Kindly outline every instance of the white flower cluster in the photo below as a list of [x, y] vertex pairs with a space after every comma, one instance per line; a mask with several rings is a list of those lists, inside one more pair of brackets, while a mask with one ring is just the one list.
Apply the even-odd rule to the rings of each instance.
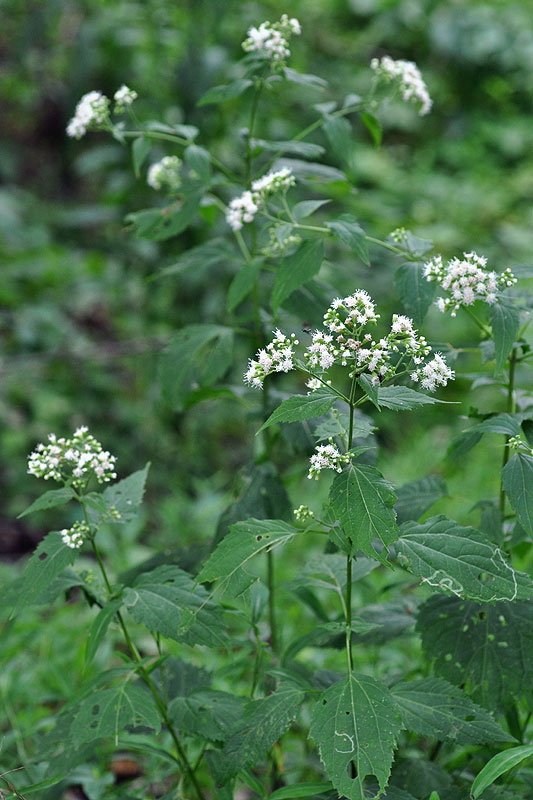
[[147, 177], [147, 184], [156, 190], [160, 190], [166, 185], [170, 191], [174, 191], [181, 185], [181, 177], [180, 170], [182, 162], [178, 156], [166, 156], [159, 161], [151, 165], [148, 170]]
[[83, 487], [93, 475], [100, 484], [116, 478], [115, 467], [116, 457], [103, 450], [102, 446], [89, 432], [85, 425], [76, 430], [71, 438], [57, 438], [53, 433], [48, 436], [49, 444], [39, 444], [34, 452], [29, 456], [27, 473], [46, 480], [50, 479], [69, 484], [77, 488]]
[[349, 462], [349, 457], [338, 450], [333, 443], [333, 439], [330, 439], [328, 445], [317, 445], [315, 454], [310, 457], [310, 466], [308, 476], [309, 479], [318, 478], [322, 469], [332, 469], [339, 473], [342, 472], [342, 465]]
[[280, 170], [270, 172], [252, 183], [251, 191], [247, 190], [240, 196], [231, 200], [226, 213], [226, 219], [232, 230], [237, 231], [241, 229], [244, 223], [249, 223], [253, 221], [262, 204], [271, 196], [279, 191], [286, 191], [295, 184], [294, 176], [289, 168], [284, 168]]
[[413, 101], [421, 104], [419, 113], [422, 117], [430, 112], [432, 103], [426, 84], [416, 64], [405, 60], [394, 60], [387, 55], [379, 59], [375, 58], [371, 60], [371, 67], [377, 76], [387, 82], [392, 82], [396, 83], [405, 102]]
[[309, 506], [305, 505], [301, 505], [293, 511], [294, 515], [298, 521], [302, 522], [306, 522], [311, 520], [315, 518], [314, 512], [309, 509]]
[[421, 388], [434, 392], [438, 386], [446, 386], [448, 381], [454, 379], [455, 373], [447, 364], [441, 354], [436, 353], [433, 359], [422, 366], [413, 372], [410, 377], [415, 382], [420, 381]]
[[114, 93], [115, 107], [115, 113], [123, 113], [128, 105], [129, 107], [137, 98], [139, 94], [124, 84]]
[[261, 389], [266, 376], [274, 372], [288, 372], [294, 368], [293, 358], [294, 358], [293, 346], [297, 345], [298, 341], [293, 333], [290, 338], [286, 336], [278, 329], [274, 333], [274, 339], [267, 345], [266, 349], [260, 349], [256, 355], [256, 360], [250, 359], [247, 371], [244, 376], [245, 382], [252, 387]]
[[247, 37], [242, 43], [243, 50], [249, 53], [253, 52], [263, 55], [271, 61], [274, 66], [281, 67], [290, 56], [289, 42], [291, 35], [301, 35], [301, 27], [299, 21], [295, 18], [290, 18], [285, 13], [277, 23], [264, 22], [258, 27], [251, 27], [247, 32]]
[[87, 536], [90, 532], [90, 527], [84, 522], [78, 521], [69, 529], [64, 529], [60, 531], [64, 543], [71, 549], [77, 549], [81, 548]]
[[104, 95], [97, 91], [92, 91], [82, 96], [76, 107], [74, 116], [70, 121], [66, 130], [68, 136], [74, 138], [79, 139], [83, 137], [89, 128], [102, 126], [109, 116], [109, 99]]
[[492, 305], [497, 302], [497, 293], [514, 285], [517, 280], [510, 269], [506, 269], [503, 273], [499, 274], [486, 269], [487, 259], [473, 252], [464, 254], [462, 259], [455, 257], [445, 263], [440, 255], [425, 263], [424, 275], [429, 282], [435, 280], [448, 295], [445, 299], [441, 297], [437, 300], [437, 306], [442, 313], [451, 309], [451, 316], [455, 317], [458, 309], [462, 306], [470, 306], [478, 299]]

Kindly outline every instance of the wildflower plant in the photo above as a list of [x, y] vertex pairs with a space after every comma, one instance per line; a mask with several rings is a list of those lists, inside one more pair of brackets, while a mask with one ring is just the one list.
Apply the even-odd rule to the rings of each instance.
[[[249, 28], [234, 81], [208, 90], [200, 105], [247, 104], [250, 125], [235, 141], [236, 156], [229, 165], [200, 143], [201, 131], [190, 125], [175, 126], [110, 120], [108, 100], [95, 91], [81, 99], [67, 132], [78, 139], [90, 128], [103, 128], [124, 144], [131, 140], [135, 173], [141, 175], [155, 142], [172, 151], [148, 168], [148, 183], [168, 196], [168, 203], [131, 213], [127, 219], [135, 235], [155, 241], [175, 239], [195, 222], [211, 220], [216, 236], [185, 252], [160, 277], [174, 280], [181, 270], [231, 265], [226, 318], [179, 329], [160, 358], [159, 379], [163, 398], [178, 413], [207, 398], [216, 401], [224, 378], [238, 410], [256, 405], [257, 435], [248, 488], [223, 514], [211, 553], [188, 572], [164, 554], [112, 576], [104, 558], [113, 525], [132, 521], [141, 504], [148, 467], [116, 482], [115, 459], [82, 427], [69, 438], [51, 437], [30, 456], [28, 472], [61, 485], [38, 498], [24, 514], [76, 504], [81, 517], [44, 537], [6, 601], [17, 612], [25, 605], [59, 596], [67, 578], [96, 611], [87, 639], [86, 670], [107, 636], [123, 638], [121, 653], [85, 685], [62, 711], [28, 766], [36, 784], [60, 782], [72, 764], [91, 763], [100, 747], [123, 749], [157, 760], [157, 774], [169, 796], [231, 797], [244, 786], [264, 798], [310, 797], [399, 800], [467, 797], [474, 778], [497, 751], [527, 741], [532, 671], [531, 648], [533, 580], [522, 571], [521, 546], [533, 537], [531, 398], [516, 389], [533, 355], [526, 334], [532, 298], [515, 284], [521, 270], [488, 270], [484, 257], [469, 252], [461, 258], [427, 257], [432, 245], [401, 227], [383, 241], [369, 234], [331, 186], [351, 187], [343, 166], [355, 115], [378, 146], [382, 137], [375, 79], [426, 114], [432, 105], [424, 79], [412, 62], [374, 59], [368, 69], [368, 95], [315, 104], [316, 118], [289, 141], [261, 139], [261, 99], [281, 86], [325, 92], [324, 80], [288, 68], [291, 37], [301, 33], [300, 22], [287, 16]], [[440, 475], [427, 475], [395, 488], [377, 465], [375, 451], [380, 413], [399, 416], [435, 404], [448, 417], [464, 411], [451, 403], [467, 351], [460, 342], [435, 345], [420, 332], [439, 286], [439, 309], [469, 315], [479, 334], [474, 347], [485, 368], [484, 379], [503, 393], [494, 412], [469, 411], [474, 423], [451, 444], [447, 458], [462, 457], [489, 433], [503, 437], [499, 496], [481, 499], [479, 525], [465, 526], [443, 515], [426, 514], [448, 491]], [[286, 587], [298, 618], [298, 635], [289, 642], [279, 599], [278, 551], [292, 546], [302, 567]], [[396, 295], [392, 314], [363, 287], [378, 253], [385, 257]], [[402, 637], [412, 637], [415, 625], [423, 649], [419, 664], [401, 655]], [[340, 249], [350, 254], [350, 286], [339, 289], [334, 267]], [[80, 554], [93, 558], [100, 577], [92, 581], [71, 568]], [[135, 94], [123, 86], [114, 99], [128, 113]], [[149, 774], [138, 785], [139, 796], [153, 796]], [[527, 781], [516, 780], [514, 797], [527, 797]], [[375, 668], [359, 657], [371, 646]], [[387, 646], [398, 643], [398, 656], [392, 661]], [[385, 601], [376, 585], [397, 595]]]

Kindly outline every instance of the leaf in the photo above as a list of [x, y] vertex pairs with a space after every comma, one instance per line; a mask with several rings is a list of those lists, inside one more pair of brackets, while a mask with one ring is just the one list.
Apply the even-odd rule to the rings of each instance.
[[125, 683], [119, 686], [94, 692], [80, 704], [80, 709], [71, 726], [70, 735], [77, 745], [100, 738], [114, 737], [115, 744], [118, 744], [118, 735], [128, 725], [136, 726], [143, 725], [153, 729], [157, 732], [161, 729], [161, 724], [158, 711], [150, 694], [145, 690], [130, 683]]
[[321, 759], [333, 784], [339, 793], [352, 800], [365, 800], [365, 777], [376, 776], [381, 790], [387, 785], [397, 736], [402, 726], [398, 707], [384, 684], [366, 675], [353, 673], [327, 689], [313, 709], [310, 736], [318, 745]]
[[439, 514], [423, 523], [407, 522], [401, 526], [400, 536], [395, 546], [399, 562], [408, 570], [421, 578], [423, 583], [458, 596], [482, 602], [497, 602], [531, 598], [533, 594], [533, 581], [526, 575], [515, 570], [508, 562], [504, 553], [481, 532], [471, 527], [463, 527]]
[[65, 568], [71, 565], [76, 559], [78, 551], [65, 545], [59, 532], [51, 532], [41, 541], [29, 560], [22, 576], [22, 581], [18, 591], [18, 600], [15, 610], [17, 614], [24, 606], [34, 604]]
[[312, 214], [324, 205], [330, 203], [330, 200], [318, 200], [314, 201], [311, 200], [307, 201], [301, 201], [292, 208], [294, 217], [298, 222]]
[[293, 69], [285, 66], [283, 73], [286, 79], [290, 82], [304, 86], [311, 89], [322, 90], [328, 87], [328, 82], [321, 77], [311, 74], [300, 73]]
[[[147, 476], [150, 466], [150, 462], [148, 462], [143, 469], [137, 471], [119, 482], [108, 487], [101, 496], [105, 504], [107, 511], [113, 507], [120, 516], [118, 519], [113, 518], [112, 522], [121, 523], [126, 523], [131, 521], [136, 518], [143, 499]], [[92, 522], [98, 520], [98, 515], [90, 510], [89, 515]]]
[[334, 788], [330, 781], [326, 783], [297, 783], [286, 786], [276, 790], [268, 796], [268, 800], [292, 800], [293, 798], [310, 797], [314, 797], [317, 795], [331, 792]]
[[493, 784], [495, 780], [503, 774], [516, 766], [525, 759], [533, 756], [533, 745], [527, 745], [508, 749], [496, 755], [487, 763], [476, 777], [472, 785], [471, 794], [472, 800], [477, 800], [487, 787]]
[[253, 85], [253, 81], [249, 79], [240, 79], [228, 84], [215, 86], [209, 89], [200, 99], [197, 104], [199, 107], [211, 104], [219, 104], [237, 98], [246, 91], [249, 87]]
[[360, 117], [361, 121], [370, 133], [374, 142], [376, 148], [380, 147], [382, 139], [382, 129], [381, 124], [377, 117], [367, 112], [361, 112]]
[[269, 141], [262, 139], [252, 139], [252, 147], [259, 147], [267, 151], [272, 151], [278, 153], [286, 153], [299, 155], [305, 158], [317, 158], [325, 152], [324, 147], [313, 143], [299, 141], [295, 140], [283, 141]]
[[486, 710], [477, 705], [461, 690], [441, 678], [426, 678], [397, 684], [390, 690], [401, 711], [405, 728], [410, 731], [419, 735], [438, 739], [455, 741], [459, 744], [477, 744], [498, 741], [513, 741], [513, 737], [501, 729]]
[[234, 277], [229, 287], [227, 298], [226, 307], [228, 311], [233, 311], [252, 290], [260, 272], [263, 263], [263, 259], [255, 259], [244, 264]]
[[272, 297], [272, 305], [275, 310], [299, 287], [313, 278], [319, 271], [323, 260], [324, 248], [322, 240], [304, 241], [295, 253], [284, 258], [276, 276]]
[[176, 566], [161, 566], [148, 573], [144, 573], [137, 579], [132, 587], [127, 587], [124, 591], [124, 605], [135, 620], [144, 625], [151, 631], [156, 631], [169, 638], [189, 644], [199, 644], [209, 646], [225, 645], [226, 637], [219, 608], [211, 602], [207, 593], [203, 587], [196, 586], [191, 576]]
[[417, 520], [435, 503], [440, 499], [447, 495], [447, 489], [445, 481], [440, 476], [426, 476], [421, 479], [410, 482], [396, 489], [397, 501], [395, 506], [398, 524], [400, 524], [408, 520]]
[[385, 408], [397, 411], [406, 410], [412, 410], [424, 405], [449, 402], [418, 392], [406, 386], [386, 386], [379, 388], [378, 392], [379, 404]]
[[424, 276], [424, 265], [421, 261], [402, 264], [396, 271], [394, 277], [395, 289], [407, 314], [411, 317], [418, 326], [422, 323], [433, 300], [436, 286], [435, 282], [428, 282]]
[[508, 462], [502, 471], [502, 486], [508, 497], [512, 507], [516, 513], [519, 523], [529, 536], [533, 536], [533, 457], [517, 451]]
[[356, 218], [348, 214], [344, 214], [336, 220], [326, 223], [326, 227], [333, 231], [334, 235], [341, 241], [349, 246], [367, 266], [370, 266], [369, 252], [365, 232], [359, 224]]
[[72, 489], [64, 487], [59, 489], [47, 491], [38, 498], [25, 510], [16, 517], [19, 519], [37, 511], [46, 510], [68, 503], [73, 497]]
[[232, 359], [233, 333], [232, 328], [208, 324], [193, 324], [181, 329], [172, 339], [160, 358], [159, 367], [159, 379], [164, 399], [177, 411], [183, 410], [187, 398], [194, 388], [210, 386], [223, 376], [229, 367]]
[[200, 736], [210, 741], [225, 741], [231, 729], [236, 725], [240, 718], [246, 701], [242, 698], [225, 692], [208, 689], [200, 689], [183, 697], [173, 698], [168, 708], [169, 716], [179, 729], [186, 733]]
[[147, 209], [128, 214], [125, 219], [134, 226], [136, 236], [155, 241], [163, 241], [176, 236], [187, 228], [195, 217], [204, 192], [204, 187], [195, 187], [186, 192], [184, 184], [183, 191], [184, 197], [181, 203], [175, 202], [163, 208]]
[[533, 646], [533, 604], [529, 602], [500, 603], [488, 605], [436, 594], [420, 607], [416, 627], [422, 635], [422, 644], [429, 657], [434, 660], [435, 672], [456, 685], [463, 686], [473, 700], [490, 709], [498, 709], [503, 703], [514, 702], [524, 695], [531, 697], [533, 681], [533, 664], [530, 656]]
[[500, 372], [503, 368], [518, 334], [520, 323], [520, 314], [516, 309], [501, 302], [496, 302], [491, 308], [491, 316], [490, 316], [493, 338], [495, 346], [495, 373]]
[[207, 269], [232, 260], [234, 256], [233, 250], [225, 239], [216, 237], [211, 240], [190, 249], [181, 254], [174, 263], [162, 269], [155, 277], [167, 277], [171, 275], [193, 272], [196, 275], [200, 274]]
[[341, 161], [346, 162], [349, 160], [353, 147], [352, 132], [350, 123], [346, 118], [342, 117], [327, 116], [323, 124], [324, 131], [327, 137], [333, 152]]
[[[348, 466], [334, 478], [330, 491], [329, 498], [332, 508], [341, 526], [341, 531], [337, 534], [343, 543], [343, 550], [354, 556], [359, 549], [369, 557], [378, 559], [381, 563], [386, 564], [387, 546], [398, 538], [398, 530], [393, 507], [396, 499], [392, 485], [386, 481], [378, 470], [371, 466], [355, 463]], [[384, 546], [382, 552], [378, 552], [373, 545], [374, 539], [379, 539]]]
[[190, 144], [184, 152], [184, 158], [189, 167], [204, 185], [209, 185], [211, 181], [211, 165], [209, 152], [204, 148], [194, 144]]
[[485, 433], [496, 433], [503, 434], [507, 436], [520, 436], [520, 423], [522, 419], [522, 415], [518, 414], [510, 414], [504, 413], [495, 415], [484, 420], [480, 423], [468, 429], [453, 439], [447, 452], [447, 458], [456, 459], [463, 456], [479, 442]]
[[379, 411], [381, 410], [378, 398], [378, 386], [375, 386], [369, 374], [363, 373], [357, 379], [358, 384], [368, 399]]
[[290, 169], [298, 180], [302, 182], [308, 181], [314, 183], [324, 183], [341, 182], [346, 184], [346, 177], [342, 171], [328, 165], [314, 162], [312, 163], [298, 159], [286, 158], [280, 158], [275, 165], [276, 170], [285, 167]]
[[92, 622], [86, 645], [85, 654], [85, 670], [94, 657], [106, 633], [110, 623], [122, 604], [122, 599], [115, 599], [105, 605], [99, 612]]
[[360, 610], [360, 618], [376, 626], [376, 630], [363, 634], [357, 634], [351, 637], [353, 642], [380, 645], [409, 633], [414, 626], [415, 622], [416, 606], [412, 599], [402, 599], [379, 604], [368, 605]]
[[220, 579], [224, 592], [230, 596], [236, 597], [243, 593], [256, 579], [245, 570], [252, 558], [262, 552], [270, 552], [292, 540], [300, 531], [287, 523], [280, 520], [264, 520], [250, 519], [245, 522], [239, 522], [231, 526], [230, 533], [224, 537], [201, 570], [197, 578], [197, 582], [210, 582]]
[[151, 142], [147, 137], [140, 136], [134, 140], [132, 147], [132, 158], [135, 177], [139, 179], [141, 168], [152, 146]]
[[316, 390], [307, 395], [295, 395], [282, 402], [269, 417], [258, 431], [258, 433], [273, 424], [280, 423], [288, 423], [305, 420], [325, 414], [333, 405], [337, 401], [337, 396], [330, 390], [326, 388]]

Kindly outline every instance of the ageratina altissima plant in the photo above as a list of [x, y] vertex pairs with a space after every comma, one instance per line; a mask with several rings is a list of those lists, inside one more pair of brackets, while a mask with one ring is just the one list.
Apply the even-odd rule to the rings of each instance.
[[301, 27], [299, 21], [295, 18], [289, 18], [287, 14], [283, 14], [279, 21], [275, 23], [265, 21], [257, 27], [251, 26], [247, 33], [247, 37], [242, 43], [242, 47], [245, 52], [261, 56], [268, 60], [275, 69], [282, 67], [291, 54], [289, 46], [290, 38], [294, 35], [301, 35]]

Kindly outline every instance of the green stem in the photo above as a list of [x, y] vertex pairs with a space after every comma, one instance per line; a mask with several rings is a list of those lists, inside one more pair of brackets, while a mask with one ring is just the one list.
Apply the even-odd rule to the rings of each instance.
[[492, 337], [492, 330], [480, 320], [477, 317], [471, 310], [468, 306], [461, 306], [468, 314], [479, 328], [489, 337]]
[[[514, 391], [515, 375], [517, 358], [515, 349], [513, 349], [509, 358], [509, 374], [507, 398], [506, 413], [513, 413], [515, 409]], [[500, 490], [499, 505], [502, 523], [505, 515], [505, 504], [506, 496], [503, 487], [503, 481], [501, 481]], [[509, 460], [510, 450], [508, 445], [510, 436], [506, 436], [501, 469], [503, 470]]]
[[352, 612], [352, 573], [351, 556], [347, 555], [347, 564], [346, 575], [347, 579], [346, 588], [346, 597], [345, 601], [346, 609], [346, 647], [348, 667], [349, 674], [351, 674], [353, 670], [353, 663], [351, 634]]
[[245, 163], [245, 184], [249, 190], [251, 187], [251, 183], [252, 163], [253, 159], [252, 152], [252, 142], [256, 117], [257, 113], [259, 100], [263, 85], [262, 81], [259, 81], [255, 87], [251, 108], [246, 144]]
[[275, 610], [275, 588], [274, 565], [273, 553], [269, 550], [267, 553], [267, 574], [269, 597], [269, 616], [270, 638], [271, 645], [273, 653], [277, 653], [278, 647], [278, 643], [277, 626]]

